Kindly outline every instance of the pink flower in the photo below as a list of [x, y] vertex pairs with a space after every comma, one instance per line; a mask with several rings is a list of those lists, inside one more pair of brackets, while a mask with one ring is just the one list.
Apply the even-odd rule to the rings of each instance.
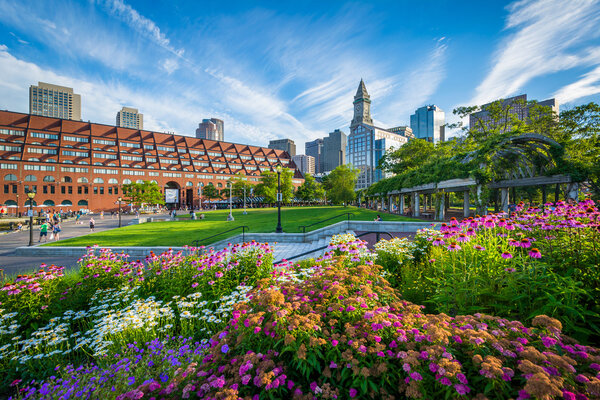
[[194, 282], [191, 286], [193, 287], [191, 288], [195, 288], [200, 285], [196, 282]]
[[509, 259], [513, 258], [513, 255], [512, 254], [507, 252], [503, 252], [501, 255], [501, 257], [505, 259]]
[[506, 270], [504, 271], [511, 273], [515, 272], [516, 270], [515, 268], [509, 267], [504, 269]]
[[529, 256], [533, 258], [538, 258], [538, 259], [542, 257], [541, 252], [536, 248], [532, 248], [528, 253]]
[[339, 340], [333, 339], [331, 342], [334, 347], [338, 345], [339, 342], [337, 341]]
[[352, 388], [351, 388], [349, 392], [350, 397], [352, 398], [356, 397], [358, 393], [356, 389]]
[[447, 246], [447, 249], [450, 251], [457, 251], [461, 250], [461, 248], [458, 244], [454, 242]]

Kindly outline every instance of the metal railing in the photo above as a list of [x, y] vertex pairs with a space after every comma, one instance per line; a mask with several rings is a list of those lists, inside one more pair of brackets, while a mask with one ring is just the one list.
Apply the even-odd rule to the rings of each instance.
[[192, 241], [192, 245], [195, 247], [199, 246], [201, 242], [206, 242], [206, 241], [219, 236], [226, 233], [234, 231], [240, 229], [242, 229], [242, 240], [244, 243], [245, 239], [245, 231], [250, 229], [249, 228], [248, 226], [237, 226], [237, 227], [224, 231], [218, 233], [211, 236], [205, 238]]
[[338, 218], [345, 215], [347, 216], [347, 221], [350, 221], [350, 216], [355, 214], [350, 212], [346, 212], [323, 220], [318, 221], [314, 223], [307, 225], [302, 226], [298, 227], [301, 228], [303, 234], [306, 234], [306, 228], [334, 219]]
[[[286, 258], [285, 260], [287, 261], [299, 258], [318, 251], [326, 249], [329, 245], [330, 244], [323, 246], [301, 253], [295, 255], [291, 257]], [[380, 234], [385, 234], [392, 238], [394, 237], [391, 233], [387, 232], [371, 231], [367, 231], [369, 232], [364, 232], [359, 235], [355, 237], [359, 238], [368, 234], [376, 234], [376, 239], [377, 243], [380, 239]], [[274, 262], [274, 264], [278, 264], [284, 261], [282, 260], [284, 259]]]

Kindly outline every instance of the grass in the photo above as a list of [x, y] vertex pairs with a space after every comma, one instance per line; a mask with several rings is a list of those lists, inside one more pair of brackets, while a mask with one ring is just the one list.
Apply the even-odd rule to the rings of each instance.
[[[244, 225], [249, 226], [249, 232], [261, 233], [274, 232], [277, 222], [277, 208], [267, 208], [265, 209], [249, 209], [247, 215], [243, 215], [241, 210], [232, 210], [235, 221], [231, 222], [226, 221], [229, 210], [204, 211], [205, 219], [193, 221], [185, 214], [177, 221], [157, 222], [133, 225], [59, 241], [48, 244], [48, 246], [85, 246], [97, 244], [104, 247], [119, 246], [177, 246], [190, 245], [193, 240], [206, 238], [231, 228]], [[306, 225], [347, 212], [353, 212], [352, 220], [372, 221], [379, 212], [352, 207], [325, 207], [304, 207], [282, 208], [282, 225], [284, 232], [301, 232], [300, 225]], [[414, 221], [414, 219], [390, 214], [380, 213], [383, 220], [394, 221]], [[206, 245], [239, 234], [242, 230], [237, 230], [200, 243]], [[334, 223], [342, 221], [346, 217], [341, 217], [310, 227], [307, 231], [315, 230]]]

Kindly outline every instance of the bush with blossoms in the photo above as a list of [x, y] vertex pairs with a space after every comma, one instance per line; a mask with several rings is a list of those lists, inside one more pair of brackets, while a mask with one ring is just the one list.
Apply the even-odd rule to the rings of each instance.
[[[407, 300], [426, 305], [427, 312], [442, 312], [452, 315], [460, 314], [489, 313], [529, 322], [539, 313], [562, 319], [565, 332], [581, 340], [600, 344], [600, 213], [592, 200], [576, 204], [558, 203], [536, 208], [519, 207], [517, 212], [510, 215], [496, 214], [468, 218], [461, 221], [454, 219], [441, 225], [439, 231], [429, 230], [418, 233], [413, 244], [403, 246], [403, 252], [411, 255], [410, 248], [419, 248], [412, 257], [404, 257], [400, 266], [381, 263], [393, 275], [388, 278]], [[388, 254], [397, 254], [398, 250], [392, 249]]]

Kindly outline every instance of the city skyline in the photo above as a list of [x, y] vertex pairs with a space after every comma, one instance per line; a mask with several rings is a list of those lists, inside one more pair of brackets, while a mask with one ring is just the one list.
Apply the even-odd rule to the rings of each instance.
[[[600, 102], [600, 44], [596, 27], [600, 22], [600, 2], [521, 1], [509, 4], [464, 3], [460, 7], [450, 3], [404, 4], [377, 2], [367, 6], [341, 2], [337, 8], [315, 2], [290, 7], [256, 2], [251, 5], [232, 1], [222, 7], [210, 1], [197, 10], [191, 3], [176, 4], [113, 0], [76, 3], [28, 3], [0, 0], [0, 109], [28, 112], [28, 87], [42, 81], [73, 88], [81, 96], [82, 120], [110, 124], [123, 104], [133, 104], [144, 112], [145, 128], [193, 136], [201, 115], [211, 115], [228, 123], [228, 140], [266, 146], [269, 140], [287, 138], [301, 144], [338, 129], [347, 132], [353, 111], [351, 99], [362, 76], [377, 107], [372, 116], [377, 126], [409, 125], [409, 116], [419, 107], [434, 103], [446, 111], [446, 122], [453, 122], [452, 108], [462, 105], [479, 104], [524, 93], [535, 100], [556, 97], [563, 109], [590, 101]], [[398, 25], [395, 16], [410, 12], [411, 18]], [[454, 16], [469, 22], [456, 25]]]

